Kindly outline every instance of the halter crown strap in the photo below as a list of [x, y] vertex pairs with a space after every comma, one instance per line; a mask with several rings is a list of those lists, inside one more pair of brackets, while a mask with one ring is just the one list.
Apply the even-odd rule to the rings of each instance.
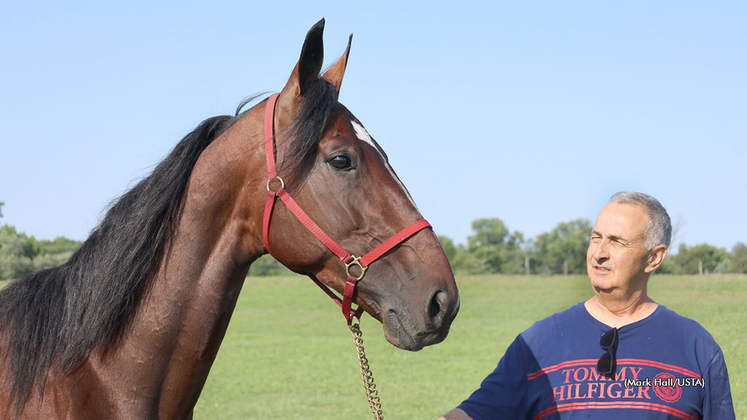
[[[277, 171], [275, 152], [275, 140], [274, 121], [275, 107], [279, 94], [275, 93], [269, 98], [266, 105], [264, 119], [264, 136], [266, 160], [268, 173], [267, 188], [267, 197], [263, 217], [263, 240], [266, 251], [274, 256], [269, 245], [269, 229], [273, 210], [278, 196], [292, 213], [317, 239], [346, 264], [347, 277], [343, 291], [342, 300], [313, 274], [306, 274], [341, 307], [347, 323], [351, 324], [353, 317], [360, 318], [362, 311], [362, 307], [352, 310], [353, 297], [358, 281], [362, 279], [369, 265], [384, 255], [390, 250], [406, 240], [421, 230], [432, 226], [426, 221], [421, 219], [404, 228], [360, 258], [354, 257], [327, 235], [303, 210], [287, 191], [283, 180], [278, 176]], [[349, 272], [352, 265], [358, 265], [362, 272], [357, 276]], [[275, 181], [280, 184], [277, 190], [273, 190], [271, 185]]]

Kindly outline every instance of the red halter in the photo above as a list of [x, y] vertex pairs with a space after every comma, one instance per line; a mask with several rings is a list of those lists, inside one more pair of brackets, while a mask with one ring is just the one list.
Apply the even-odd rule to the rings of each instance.
[[[360, 306], [354, 311], [352, 307], [353, 295], [358, 281], [364, 277], [369, 265], [390, 250], [424, 228], [431, 228], [430, 224], [423, 219], [418, 220], [400, 231], [360, 258], [347, 252], [324, 232], [302, 209], [286, 190], [284, 182], [278, 175], [275, 161], [274, 144], [274, 121], [275, 105], [279, 95], [278, 92], [269, 98], [266, 105], [264, 127], [265, 152], [268, 172], [267, 191], [267, 198], [263, 218], [263, 240], [266, 251], [274, 256], [269, 245], [269, 228], [274, 205], [278, 197], [282, 200], [299, 221], [345, 264], [347, 277], [342, 300], [313, 274], [306, 274], [340, 306], [347, 322], [350, 326], [353, 316], [359, 318], [363, 310]], [[270, 182], [276, 179], [280, 182], [280, 188], [276, 191], [270, 190]], [[349, 268], [356, 264], [361, 271], [358, 276], [352, 275]]]

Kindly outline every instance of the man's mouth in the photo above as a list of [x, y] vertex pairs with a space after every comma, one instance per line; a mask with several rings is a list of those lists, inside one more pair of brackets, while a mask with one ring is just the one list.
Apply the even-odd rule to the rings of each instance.
[[605, 272], [610, 272], [611, 270], [609, 268], [601, 266], [595, 265], [594, 264], [594, 268], [596, 271]]

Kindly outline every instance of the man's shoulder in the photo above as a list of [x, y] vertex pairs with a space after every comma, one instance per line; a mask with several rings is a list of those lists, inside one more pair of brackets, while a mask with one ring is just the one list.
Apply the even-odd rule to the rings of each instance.
[[580, 327], [580, 323], [583, 322], [582, 314], [578, 305], [583, 305], [583, 301], [564, 310], [553, 314], [541, 320], [537, 321], [530, 327], [520, 334], [526, 343], [532, 343], [543, 338], [561, 336], [572, 333], [576, 329]]
[[717, 347], [719, 346], [709, 331], [697, 321], [682, 315], [664, 306], [660, 306], [659, 310], [662, 312], [660, 318], [653, 326], [667, 332], [667, 334], [676, 337], [680, 337], [689, 341], [693, 339], [702, 344]]

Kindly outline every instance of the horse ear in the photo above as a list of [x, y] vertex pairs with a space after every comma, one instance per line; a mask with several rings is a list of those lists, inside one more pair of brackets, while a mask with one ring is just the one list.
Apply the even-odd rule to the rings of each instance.
[[353, 35], [351, 34], [345, 51], [341, 57], [333, 64], [328, 68], [322, 76], [322, 78], [328, 81], [333, 84], [337, 92], [339, 93], [344, 75], [346, 67], [352, 41]]
[[304, 42], [299, 60], [294, 69], [283, 91], [291, 91], [297, 96], [303, 96], [316, 81], [319, 75], [323, 61], [323, 32], [325, 23], [325, 19], [323, 18], [310, 28], [307, 34]]

